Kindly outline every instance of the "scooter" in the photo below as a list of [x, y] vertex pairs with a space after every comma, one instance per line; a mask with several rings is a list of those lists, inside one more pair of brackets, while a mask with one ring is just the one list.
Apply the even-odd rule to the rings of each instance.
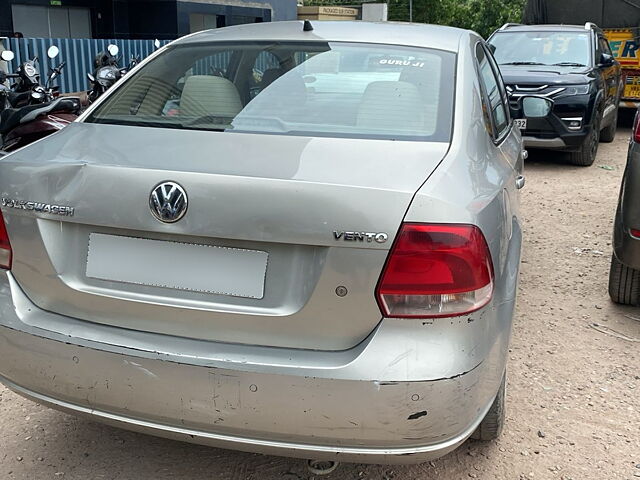
[[[52, 69], [45, 85], [41, 84], [39, 71], [36, 65], [38, 61], [38, 56], [24, 62], [17, 69], [15, 74], [6, 75], [7, 78], [16, 80], [12, 85], [8, 95], [8, 101], [13, 108], [17, 108], [25, 106], [43, 103], [51, 101], [59, 95], [59, 87], [51, 87], [51, 82], [60, 75], [66, 63], [62, 62], [58, 67]], [[46, 53], [51, 60], [59, 54], [59, 49], [55, 46], [51, 46]]]
[[86, 74], [91, 87], [88, 93], [88, 103], [92, 103], [121, 78], [122, 74], [121, 70], [118, 66], [118, 61], [117, 56], [120, 50], [116, 45], [110, 44], [105, 51], [99, 53], [94, 60], [94, 72]]
[[[141, 60], [139, 56], [132, 56], [127, 67], [121, 68], [118, 66], [119, 62], [118, 56], [119, 52], [119, 47], [113, 44], [109, 44], [106, 51], [100, 52], [94, 60], [94, 72], [86, 74], [90, 84], [90, 89], [87, 94], [89, 103], [92, 103], [103, 94], [121, 78], [134, 68]], [[156, 49], [160, 47], [160, 41], [156, 39], [154, 45]]]
[[[35, 68], [36, 57], [35, 59], [23, 63], [16, 74], [10, 74], [0, 71], [0, 126], [0, 151], [10, 152], [60, 130], [76, 119], [81, 109], [80, 99], [75, 97], [66, 97], [56, 98], [58, 94], [57, 87], [51, 87], [51, 83], [61, 72], [64, 66], [64, 62], [56, 68], [52, 69], [45, 86], [40, 85], [39, 74]], [[5, 49], [0, 55], [1, 60], [10, 61], [14, 60], [14, 53]], [[51, 47], [48, 52], [49, 58], [55, 58], [60, 51], [55, 47]], [[18, 79], [10, 90], [3, 86], [7, 79]]]

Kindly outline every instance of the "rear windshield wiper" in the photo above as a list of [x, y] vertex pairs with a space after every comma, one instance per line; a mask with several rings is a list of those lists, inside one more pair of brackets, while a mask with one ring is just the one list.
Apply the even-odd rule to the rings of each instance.
[[513, 61], [515, 62], [511, 62], [501, 63], [501, 65], [546, 65], [543, 63], [538, 62], [522, 61]]
[[587, 65], [581, 63], [575, 62], [560, 62], [558, 63], [554, 63], [553, 66], [572, 66], [583, 67]]

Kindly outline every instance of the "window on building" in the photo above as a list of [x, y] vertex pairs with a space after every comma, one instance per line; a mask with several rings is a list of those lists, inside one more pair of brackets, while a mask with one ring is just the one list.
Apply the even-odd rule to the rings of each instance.
[[190, 32], [192, 33], [204, 30], [216, 28], [218, 27], [218, 15], [212, 14], [191, 13], [189, 16], [190, 28]]
[[13, 30], [22, 33], [25, 37], [48, 38], [92, 38], [90, 9], [77, 7], [54, 7], [14, 4], [12, 6]]

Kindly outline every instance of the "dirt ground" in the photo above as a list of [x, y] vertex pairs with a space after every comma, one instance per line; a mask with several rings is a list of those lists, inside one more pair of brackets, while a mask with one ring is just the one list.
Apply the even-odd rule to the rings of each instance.
[[[526, 165], [526, 186], [522, 195], [525, 237], [518, 306], [509, 361], [507, 425], [500, 441], [488, 445], [468, 442], [453, 453], [437, 461], [411, 466], [343, 465], [326, 479], [417, 479], [432, 480], [485, 479], [632, 480], [640, 477], [640, 309], [619, 307], [610, 303], [607, 293], [612, 224], [630, 129], [630, 118], [624, 118], [615, 143], [602, 145], [594, 166], [585, 169], [564, 164], [561, 156], [534, 152]], [[217, 450], [123, 431], [53, 411], [25, 400], [0, 386], [0, 479], [188, 479], [192, 480], [211, 479], [311, 479], [303, 461]]]

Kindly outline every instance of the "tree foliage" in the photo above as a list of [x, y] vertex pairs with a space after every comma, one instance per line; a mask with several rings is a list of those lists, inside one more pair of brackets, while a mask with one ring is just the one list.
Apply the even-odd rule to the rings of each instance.
[[[496, 29], [508, 22], [518, 22], [522, 20], [524, 8], [527, 0], [412, 0], [412, 14], [413, 22], [447, 25], [473, 30], [486, 38]], [[387, 0], [389, 5], [389, 20], [396, 21], [410, 21], [410, 0]], [[369, 0], [304, 0], [304, 5], [357, 5]]]
[[[473, 30], [486, 38], [496, 29], [505, 23], [521, 21], [526, 0], [413, 0], [413, 22], [448, 25]], [[389, 20], [409, 21], [409, 0], [389, 0]]]

